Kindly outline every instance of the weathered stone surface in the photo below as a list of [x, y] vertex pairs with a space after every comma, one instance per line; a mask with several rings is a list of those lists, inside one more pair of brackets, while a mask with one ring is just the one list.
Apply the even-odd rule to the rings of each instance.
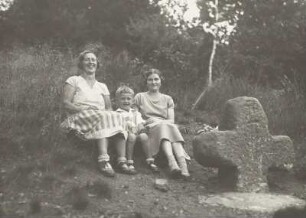
[[223, 115], [219, 127], [220, 131], [206, 132], [202, 133], [194, 138], [193, 143], [193, 150], [195, 159], [204, 166], [209, 167], [215, 167], [219, 168], [219, 176], [221, 182], [230, 183], [237, 188], [238, 191], [247, 192], [254, 192], [267, 191], [267, 182], [266, 175], [269, 167], [274, 166], [279, 166], [284, 164], [293, 163], [295, 155], [294, 154], [293, 144], [290, 138], [286, 136], [272, 136], [268, 130], [268, 121], [261, 105], [257, 99], [249, 97], [238, 97], [227, 101]]
[[282, 195], [259, 193], [234, 193], [230, 192], [228, 193], [224, 193], [217, 195], [199, 196], [199, 203], [205, 205], [216, 207], [221, 207], [230, 208], [237, 211], [240, 216], [244, 213], [249, 214], [248, 218], [249, 217], [263, 217], [267, 218], [271, 217], [275, 217], [275, 214], [290, 208], [292, 210], [303, 210], [306, 205], [306, 201], [287, 195]]

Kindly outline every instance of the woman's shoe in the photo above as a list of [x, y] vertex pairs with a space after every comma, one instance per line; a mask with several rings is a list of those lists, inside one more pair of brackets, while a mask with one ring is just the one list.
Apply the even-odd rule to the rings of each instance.
[[109, 177], [114, 177], [115, 175], [115, 173], [112, 167], [108, 161], [101, 161], [99, 162], [98, 163], [98, 167], [101, 173], [106, 176]]
[[181, 176], [185, 179], [186, 179], [190, 178], [190, 174], [189, 173], [187, 164], [186, 159], [184, 156], [183, 157], [179, 157], [178, 159], [178, 163], [180, 167], [181, 171]]
[[179, 178], [181, 175], [181, 170], [178, 165], [174, 156], [170, 156], [168, 160], [169, 167], [170, 171], [171, 177], [177, 179], [175, 178]]

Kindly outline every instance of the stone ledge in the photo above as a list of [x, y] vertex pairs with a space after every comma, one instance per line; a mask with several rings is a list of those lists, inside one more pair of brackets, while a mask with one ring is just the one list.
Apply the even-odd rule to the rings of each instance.
[[292, 209], [301, 210], [306, 207], [306, 202], [301, 199], [287, 195], [274, 194], [260, 193], [239, 193], [229, 192], [215, 195], [199, 196], [199, 203], [206, 206], [215, 207], [223, 207], [231, 209], [234, 211], [241, 211], [237, 214], [245, 213], [249, 214], [248, 218], [249, 217], [257, 217], [259, 213], [263, 215], [259, 217], [265, 217], [270, 218], [274, 217], [274, 213], [288, 209]]

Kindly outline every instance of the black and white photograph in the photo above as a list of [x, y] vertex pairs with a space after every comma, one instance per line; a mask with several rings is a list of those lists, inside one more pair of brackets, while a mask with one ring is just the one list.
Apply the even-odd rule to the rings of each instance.
[[19, 0], [0, 0], [0, 218], [306, 218], [306, 0]]

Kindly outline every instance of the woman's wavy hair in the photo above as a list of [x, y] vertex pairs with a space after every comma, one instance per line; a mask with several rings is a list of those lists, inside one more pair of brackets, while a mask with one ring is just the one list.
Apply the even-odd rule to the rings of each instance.
[[96, 53], [90, 50], [86, 50], [82, 51], [79, 55], [78, 59], [78, 63], [77, 65], [80, 70], [83, 70], [83, 61], [85, 57], [86, 54], [91, 53], [95, 55], [97, 59], [97, 70], [100, 66], [100, 63], [97, 57]]
[[147, 82], [147, 80], [150, 75], [155, 74], [157, 74], [160, 78], [162, 82], [164, 79], [164, 78], [160, 70], [153, 68], [152, 68], [150, 69], [146, 71], [145, 71], [143, 75], [145, 80], [145, 85]]

